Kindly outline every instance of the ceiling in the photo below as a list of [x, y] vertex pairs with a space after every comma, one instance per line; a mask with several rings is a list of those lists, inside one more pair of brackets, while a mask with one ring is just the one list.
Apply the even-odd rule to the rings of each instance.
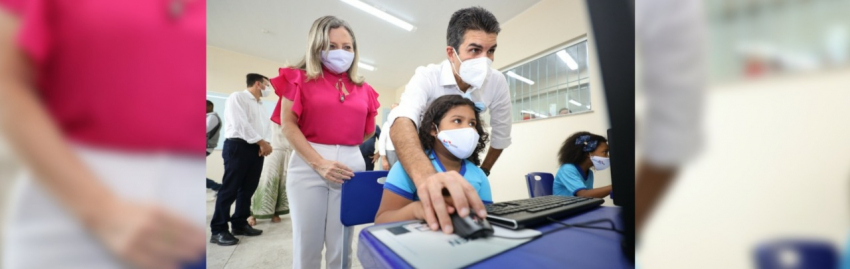
[[207, 3], [207, 43], [212, 46], [283, 63], [295, 63], [303, 57], [309, 29], [315, 19], [325, 15], [333, 15], [345, 20], [352, 26], [358, 41], [361, 62], [375, 66], [375, 71], [362, 70], [361, 75], [377, 89], [393, 91], [408, 82], [416, 67], [438, 62], [445, 58], [446, 30], [451, 14], [462, 8], [479, 5], [491, 11], [502, 25], [540, 0], [489, 1], [457, 0], [438, 0], [420, 1], [362, 0], [365, 2], [414, 25], [417, 29], [411, 32], [405, 30], [338, 0], [285, 1], [273, 0], [240, 1], [232, 0], [214, 0]]

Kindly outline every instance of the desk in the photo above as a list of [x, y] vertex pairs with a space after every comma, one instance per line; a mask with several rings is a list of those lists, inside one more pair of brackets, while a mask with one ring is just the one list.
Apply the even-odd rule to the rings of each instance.
[[[467, 268], [634, 268], [621, 253], [620, 242], [623, 236], [613, 231], [579, 228], [568, 228], [542, 237], [515, 248], [472, 265]], [[360, 233], [357, 255], [363, 268], [413, 268], [365, 230]], [[620, 207], [600, 207], [587, 212], [562, 219], [566, 223], [578, 223], [607, 218], [615, 222], [619, 230], [623, 228], [618, 216], [620, 211]], [[563, 226], [553, 223], [537, 227], [538, 231], [545, 232]], [[593, 224], [594, 226], [609, 227], [610, 223], [605, 222]]]

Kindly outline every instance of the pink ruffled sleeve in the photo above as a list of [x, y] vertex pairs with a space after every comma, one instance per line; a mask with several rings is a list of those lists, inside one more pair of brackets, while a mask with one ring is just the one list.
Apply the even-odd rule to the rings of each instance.
[[372, 87], [365, 83], [363, 89], [367, 92], [368, 96], [367, 121], [364, 130], [364, 135], [371, 133], [375, 131], [375, 117], [380, 106], [378, 99], [379, 95]]
[[[287, 68], [279, 68], [279, 76], [271, 79], [270, 80], [276, 94], [280, 97], [285, 98], [293, 102], [292, 110], [300, 119], [303, 109], [301, 98], [301, 87], [303, 83], [304, 75], [304, 71], [299, 69]], [[279, 101], [277, 106], [280, 108], [281, 102]], [[276, 108], [276, 111], [281, 110]]]

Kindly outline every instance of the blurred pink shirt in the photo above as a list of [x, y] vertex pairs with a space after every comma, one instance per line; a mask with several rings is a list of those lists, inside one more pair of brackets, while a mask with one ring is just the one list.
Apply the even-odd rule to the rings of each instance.
[[51, 0], [0, 0], [0, 6], [18, 16], [22, 25], [16, 42], [32, 62], [37, 76], [37, 88], [42, 101], [65, 135], [74, 142], [94, 146], [135, 151], [163, 151], [201, 155], [205, 150], [204, 127], [205, 69], [205, 17], [206, 5], [204, 0], [154, 0], [132, 1], [80, 0], [67, 1]]
[[[365, 82], [360, 86], [355, 85], [349, 78], [347, 73], [335, 74], [323, 67], [323, 75], [314, 80], [306, 81], [306, 74], [303, 70], [288, 68], [280, 68], [278, 77], [272, 78], [270, 81], [277, 95], [281, 96], [271, 118], [273, 122], [280, 124], [281, 100], [284, 98], [293, 101], [292, 110], [298, 117], [298, 125], [308, 141], [319, 144], [356, 146], [362, 144], [366, 134], [375, 132], [375, 118], [379, 106], [378, 93]], [[344, 101], [340, 103], [340, 92], [335, 85], [341, 81], [350, 94], [346, 96]]]

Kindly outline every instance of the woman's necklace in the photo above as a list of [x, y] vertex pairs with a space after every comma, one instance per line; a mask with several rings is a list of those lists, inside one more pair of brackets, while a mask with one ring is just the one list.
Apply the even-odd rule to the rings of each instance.
[[336, 84], [336, 88], [339, 92], [339, 100], [342, 104], [345, 100], [345, 97], [348, 93], [347, 88], [346, 90], [345, 85], [342, 81], [342, 78], [339, 78], [338, 82]]

